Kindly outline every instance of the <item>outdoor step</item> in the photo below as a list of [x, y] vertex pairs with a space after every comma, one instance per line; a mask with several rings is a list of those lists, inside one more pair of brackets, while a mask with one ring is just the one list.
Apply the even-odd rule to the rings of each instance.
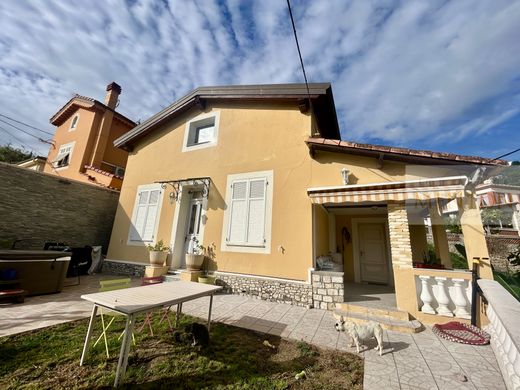
[[343, 315], [344, 320], [354, 322], [360, 324], [366, 323], [372, 321], [379, 323], [383, 329], [405, 333], [416, 333], [423, 330], [423, 325], [418, 320], [401, 320], [384, 316], [369, 315], [355, 312], [349, 312], [338, 309], [334, 311], [334, 316], [338, 319]]
[[388, 309], [378, 308], [356, 305], [349, 303], [344, 303], [340, 304], [340, 310], [345, 312], [356, 313], [380, 317], [386, 317], [406, 321], [410, 320], [409, 313], [405, 311], [403, 311], [396, 309]]

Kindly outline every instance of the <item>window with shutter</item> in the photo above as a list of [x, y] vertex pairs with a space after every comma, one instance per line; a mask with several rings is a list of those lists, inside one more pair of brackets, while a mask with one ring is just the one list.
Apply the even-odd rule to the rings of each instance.
[[136, 204], [130, 232], [130, 241], [145, 242], [153, 242], [155, 239], [155, 234], [157, 226], [162, 191], [156, 186], [144, 186], [144, 188], [140, 187], [137, 194]]
[[231, 181], [230, 188], [228, 215], [228, 227], [227, 231], [226, 244], [232, 246], [255, 247], [262, 248], [266, 247], [266, 226], [268, 178], [255, 175], [249, 177], [242, 177]]

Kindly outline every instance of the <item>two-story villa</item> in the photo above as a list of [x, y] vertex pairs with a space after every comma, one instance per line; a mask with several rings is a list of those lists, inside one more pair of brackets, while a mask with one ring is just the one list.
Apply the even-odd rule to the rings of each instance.
[[[498, 167], [508, 163], [481, 158], [341, 141], [335, 106], [330, 83], [309, 84], [310, 97], [304, 84], [206, 87], [196, 89], [117, 139], [114, 144], [130, 153], [107, 258], [108, 264], [145, 265], [149, 262], [146, 245], [162, 240], [172, 248], [167, 263], [172, 272], [185, 269], [185, 255], [194, 239], [211, 249], [208, 265], [222, 283], [234, 290], [258, 295], [262, 298], [318, 307], [352, 309], [352, 291], [378, 289], [390, 295], [390, 300], [380, 304], [390, 306], [401, 320], [412, 317], [431, 322], [454, 316], [468, 318], [470, 273], [452, 270], [448, 245], [441, 215], [442, 205], [452, 199], [458, 200], [468, 256], [481, 258], [480, 275], [490, 279], [491, 273], [484, 234], [469, 175], [482, 166]], [[427, 237], [423, 219], [431, 216], [437, 256], [446, 270], [415, 268], [413, 263], [423, 263]], [[335, 263], [340, 265], [332, 270], [317, 270]]]
[[127, 151], [114, 147], [113, 142], [134, 127], [135, 123], [115, 110], [118, 104], [121, 88], [117, 83], [113, 82], [107, 86], [104, 103], [89, 97], [76, 95], [71, 99], [51, 118], [50, 122], [57, 127], [44, 169], [44, 172], [53, 174], [68, 178], [119, 190], [121, 187], [128, 155]]

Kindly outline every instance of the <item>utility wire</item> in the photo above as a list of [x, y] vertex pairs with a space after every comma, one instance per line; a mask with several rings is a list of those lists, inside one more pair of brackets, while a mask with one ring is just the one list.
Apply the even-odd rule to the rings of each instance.
[[39, 131], [52, 136], [54, 135], [53, 133], [43, 130], [28, 124], [15, 119], [8, 116], [0, 113], [0, 116], [10, 120], [17, 123], [25, 126]]
[[40, 141], [41, 142], [49, 144], [53, 146], [55, 145], [51, 142], [47, 140], [45, 140], [30, 133], [2, 119], [0, 119], [0, 122], [2, 122], [24, 133]]
[[38, 155], [42, 153], [38, 153], [34, 148], [30, 147], [23, 141], [18, 138], [13, 134], [2, 127], [0, 127], [0, 131], [1, 129], [3, 131], [14, 139], [17, 140], [21, 147], [25, 149], [27, 147], [28, 151], [29, 149], [33, 155]]
[[309, 87], [307, 78], [304, 66], [303, 58], [302, 57], [298, 39], [297, 34], [296, 28], [292, 12], [290, 2], [290, 0], [287, 0], [287, 4], [293, 30], [295, 40], [300, 61], [301, 66], [305, 82], [309, 103], [309, 107], [312, 112], [312, 104]]
[[520, 148], [516, 149], [512, 151], [495, 158], [491, 160], [490, 161], [490, 162], [493, 161], [497, 160], [510, 155], [515, 153], [519, 151], [520, 151]]

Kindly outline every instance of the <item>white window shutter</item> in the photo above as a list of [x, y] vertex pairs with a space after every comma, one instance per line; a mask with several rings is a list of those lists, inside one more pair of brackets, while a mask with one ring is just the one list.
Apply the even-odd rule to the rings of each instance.
[[246, 228], [247, 204], [247, 181], [236, 181], [232, 183], [231, 190], [232, 194], [231, 198], [228, 243], [241, 243], [245, 242]]
[[143, 241], [153, 241], [154, 237], [155, 227], [155, 223], [157, 215], [157, 211], [158, 207], [157, 205], [149, 205], [145, 223], [144, 226], [142, 238]]
[[157, 219], [157, 216], [159, 205], [160, 190], [141, 190], [138, 194], [137, 206], [131, 228], [130, 240], [135, 241], [153, 241]]
[[266, 179], [255, 179], [250, 181], [249, 186], [249, 199], [247, 231], [247, 243], [251, 245], [263, 245], [264, 241], [265, 215], [265, 207]]

